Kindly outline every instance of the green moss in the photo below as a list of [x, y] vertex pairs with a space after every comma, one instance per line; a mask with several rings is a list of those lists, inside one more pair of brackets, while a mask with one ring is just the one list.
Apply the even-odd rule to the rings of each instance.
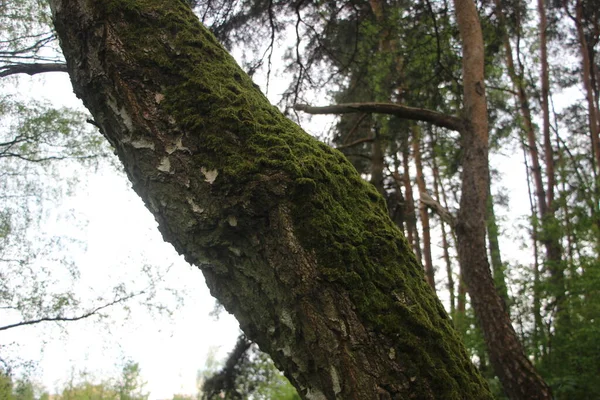
[[[199, 164], [209, 169], [218, 169], [219, 176], [214, 185], [215, 189], [235, 191], [240, 202], [259, 198], [265, 210], [274, 207], [282, 199], [273, 194], [260, 193], [271, 177], [284, 173], [287, 198], [292, 198], [291, 207], [297, 236], [306, 248], [313, 250], [317, 257], [323, 278], [348, 293], [370, 330], [397, 338], [397, 350], [410, 373], [419, 376], [446, 371], [434, 380], [438, 385], [438, 398], [452, 399], [480, 393], [485, 384], [481, 381], [476, 391], [469, 391], [475, 373], [436, 296], [424, 281], [422, 269], [402, 234], [389, 219], [384, 201], [374, 187], [364, 181], [342, 154], [309, 136], [272, 106], [208, 31], [200, 26], [183, 1], [165, 2], [161, 0], [106, 1], [105, 13], [116, 13], [127, 22], [122, 27], [126, 42], [136, 44], [127, 49], [147, 70], [147, 76], [159, 75], [169, 77], [163, 105], [184, 130], [187, 147], [193, 147]], [[171, 36], [163, 37], [152, 32], [157, 25], [168, 27]]]

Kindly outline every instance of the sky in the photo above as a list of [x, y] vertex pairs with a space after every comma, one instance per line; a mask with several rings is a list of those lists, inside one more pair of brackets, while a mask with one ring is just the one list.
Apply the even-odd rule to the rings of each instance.
[[[239, 332], [239, 325], [233, 317], [223, 310], [217, 318], [210, 315], [216, 305], [206, 286], [201, 272], [178, 255], [171, 245], [163, 241], [153, 217], [130, 187], [126, 177], [109, 166], [102, 166], [96, 171], [76, 170], [81, 174], [74, 195], [65, 199], [59, 208], [49, 211], [40, 229], [49, 236], [56, 235], [78, 239], [66, 248], [81, 274], [74, 289], [84, 297], [92, 300], [99, 295], [110, 296], [112, 287], [124, 281], [132, 289], [145, 286], [137, 283], [146, 281], [140, 270], [146, 264], [154, 265], [154, 270], [165, 274], [159, 288], [176, 289], [185, 301], [179, 307], [168, 292], [162, 289], [153, 301], [177, 307], [170, 318], [152, 313], [133, 302], [130, 317], [118, 306], [113, 309], [107, 319], [100, 322], [80, 321], [71, 323], [63, 330], [49, 323], [2, 332], [0, 343], [15, 343], [11, 350], [24, 359], [40, 361], [33, 377], [51, 391], [61, 387], [72, 377], [78, 378], [83, 372], [92, 380], [118, 376], [123, 362], [129, 360], [139, 363], [151, 399], [170, 399], [174, 393], [191, 394], [196, 393], [196, 377], [198, 370], [204, 367], [209, 352], [214, 352], [218, 358], [223, 358], [232, 349]], [[24, 78], [19, 91], [39, 100], [45, 98], [57, 106], [83, 107], [73, 94], [66, 74], [52, 73], [44, 77]], [[51, 265], [57, 275], [61, 274], [60, 265]]]

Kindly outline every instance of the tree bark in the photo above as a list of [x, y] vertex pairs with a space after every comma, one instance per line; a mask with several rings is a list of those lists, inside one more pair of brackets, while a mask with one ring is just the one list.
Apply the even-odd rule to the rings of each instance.
[[502, 299], [497, 293], [490, 273], [485, 244], [487, 198], [489, 191], [488, 131], [487, 108], [484, 77], [484, 46], [478, 14], [473, 0], [454, 0], [457, 22], [462, 42], [463, 57], [462, 64], [465, 128], [462, 135], [462, 140], [464, 155], [462, 162], [462, 190], [457, 228], [458, 246], [458, 253], [466, 285], [477, 317], [480, 321], [490, 356], [490, 360], [501, 382], [508, 397], [512, 399], [551, 399], [550, 390], [525, 355], [504, 306]]
[[496, 289], [504, 301], [508, 311], [510, 304], [505, 276], [505, 270], [500, 251], [498, 227], [495, 214], [493, 198], [490, 193], [488, 198], [487, 219], [487, 235], [493, 278], [495, 283]]
[[492, 399], [486, 385], [469, 359], [440, 302], [425, 281], [421, 269], [402, 234], [389, 218], [382, 198], [371, 185], [364, 182], [340, 152], [314, 140], [272, 106], [193, 14], [184, 0], [50, 0], [54, 20], [74, 88], [119, 156], [134, 187], [156, 219], [163, 236], [190, 262], [201, 267], [211, 292], [235, 315], [247, 336], [268, 352], [305, 399]]

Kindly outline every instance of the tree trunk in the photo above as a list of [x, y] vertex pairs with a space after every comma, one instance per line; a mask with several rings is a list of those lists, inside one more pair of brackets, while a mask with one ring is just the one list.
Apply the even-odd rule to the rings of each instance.
[[465, 128], [462, 137], [464, 156], [462, 162], [462, 190], [457, 228], [458, 246], [458, 254], [465, 282], [477, 317], [480, 321], [490, 356], [490, 361], [502, 383], [508, 397], [512, 399], [551, 399], [550, 391], [525, 355], [521, 345], [500, 297], [496, 290], [490, 273], [485, 244], [487, 198], [489, 191], [488, 133], [487, 110], [484, 77], [484, 47], [478, 14], [473, 0], [454, 0], [458, 27], [462, 41], [463, 57], [462, 66], [463, 72]]
[[[454, 317], [456, 309], [456, 298], [454, 278], [452, 268], [452, 264], [449, 251], [450, 246], [446, 229], [446, 222], [440, 217], [441, 238], [442, 242], [443, 257], [446, 268], [447, 280], [448, 280], [447, 287], [450, 298], [450, 315]], [[433, 133], [431, 134], [432, 164], [432, 168], [434, 187], [434, 191], [435, 199], [438, 203], [442, 204], [442, 197], [440, 194], [441, 191], [444, 198], [445, 207], [447, 210], [447, 203], [445, 200], [444, 186], [440, 180], [439, 168], [437, 162], [437, 158], [435, 154], [435, 137]]]
[[497, 221], [495, 215], [493, 197], [489, 193], [487, 212], [487, 235], [493, 278], [495, 283], [496, 289], [504, 301], [508, 312], [510, 303], [509, 299], [505, 276], [505, 268], [502, 260], [499, 243], [499, 237]]
[[545, 263], [552, 276], [552, 293], [556, 299], [557, 308], [562, 316], [564, 297], [564, 274], [562, 264], [562, 249], [560, 243], [560, 233], [556, 229], [554, 204], [554, 193], [555, 179], [553, 153], [550, 137], [549, 114], [549, 107], [548, 103], [549, 91], [546, 37], [546, 18], [543, 0], [538, 1], [538, 10], [540, 14], [540, 63], [542, 87], [542, 106], [544, 149], [547, 183], [547, 189], [544, 188], [540, 158], [537, 143], [537, 137], [532, 118], [527, 88], [523, 76], [523, 71], [516, 71], [513, 58], [512, 49], [508, 34], [501, 0], [495, 0], [496, 10], [500, 23], [505, 31], [504, 44], [507, 68], [512, 82], [517, 94], [517, 98], [523, 121], [528, 144], [527, 149], [529, 153], [532, 165], [530, 170], [533, 178], [538, 209], [537, 217], [541, 226], [540, 237], [536, 239], [541, 241], [546, 251]]
[[[429, 217], [427, 207], [424, 202], [419, 202], [419, 212], [422, 229], [423, 241], [423, 250], [425, 274], [428, 284], [435, 290], [435, 275], [432, 258], [431, 249], [431, 239]], [[427, 192], [423, 170], [420, 145], [421, 141], [420, 128], [417, 124], [412, 124], [411, 131], [412, 129], [412, 145], [417, 175], [417, 184], [420, 195]]]
[[592, 66], [594, 61], [590, 59], [589, 46], [584, 29], [583, 14], [583, 4], [582, 0], [575, 1], [575, 22], [580, 48], [580, 52], [582, 60], [582, 77], [588, 105], [588, 119], [592, 146], [592, 153], [594, 156], [594, 170], [597, 180], [600, 173], [600, 127], [599, 122], [600, 116], [597, 115], [597, 110], [595, 105], [592, 78]]
[[198, 20], [183, 0], [50, 0], [54, 19], [74, 88], [117, 153], [135, 190], [155, 217], [164, 238], [202, 270], [211, 291], [238, 320], [247, 336], [268, 352], [305, 399], [492, 399], [486, 385], [471, 362], [439, 301], [424, 279], [422, 270], [399, 230], [389, 219], [383, 199], [372, 186], [364, 182], [342, 154], [313, 139], [274, 108]]
[[407, 237], [408, 241], [416, 255], [419, 263], [422, 263], [422, 252], [421, 250], [419, 233], [417, 227], [417, 221], [415, 209], [415, 204], [411, 180], [410, 177], [410, 154], [408, 138], [407, 137], [405, 142], [404, 140], [402, 144], [403, 168], [403, 180], [405, 192], [405, 211], [407, 230]]
[[372, 143], [371, 160], [371, 182], [375, 187], [380, 194], [385, 197], [384, 180], [384, 155], [382, 143], [381, 136], [376, 127], [374, 139]]

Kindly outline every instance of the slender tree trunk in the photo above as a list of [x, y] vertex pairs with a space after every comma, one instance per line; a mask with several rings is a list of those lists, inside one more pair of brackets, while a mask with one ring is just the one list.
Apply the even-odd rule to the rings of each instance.
[[526, 90], [526, 85], [522, 76], [522, 71], [517, 71], [515, 67], [510, 39], [506, 30], [506, 24], [501, 0], [495, 0], [496, 12], [500, 23], [504, 30], [504, 47], [508, 72], [516, 92], [520, 111], [523, 118], [523, 127], [525, 131], [528, 142], [528, 147], [530, 154], [532, 165], [531, 172], [533, 176], [536, 190], [537, 202], [541, 215], [544, 215], [546, 211], [546, 197], [542, 175], [542, 169], [539, 160], [540, 160], [535, 131], [531, 115], [529, 100]]
[[517, 94], [517, 99], [522, 117], [528, 144], [527, 148], [531, 159], [531, 173], [533, 177], [538, 210], [538, 219], [541, 226], [540, 235], [535, 237], [542, 242], [546, 251], [545, 262], [552, 276], [553, 294], [561, 314], [564, 307], [564, 273], [562, 263], [562, 249], [560, 243], [560, 232], [556, 230], [554, 202], [555, 179], [554, 164], [554, 152], [551, 144], [549, 116], [549, 90], [546, 33], [546, 18], [543, 0], [538, 0], [538, 10], [540, 14], [540, 37], [541, 59], [540, 63], [542, 87], [542, 105], [544, 150], [547, 181], [547, 190], [544, 185], [537, 142], [537, 137], [532, 118], [526, 84], [523, 78], [523, 71], [516, 71], [514, 63], [511, 44], [505, 28], [506, 24], [501, 1], [495, 0], [496, 10], [500, 23], [505, 30], [504, 41], [507, 68], [512, 82]]
[[407, 238], [413, 249], [419, 261], [422, 262], [422, 253], [420, 243], [419, 233], [417, 227], [417, 221], [415, 209], [415, 203], [413, 194], [412, 183], [410, 177], [410, 155], [408, 139], [402, 143], [403, 169], [403, 180], [405, 192], [405, 211], [407, 230]]
[[582, 60], [582, 76], [584, 88], [588, 105], [588, 118], [592, 147], [592, 152], [594, 156], [594, 170], [597, 178], [600, 173], [600, 142], [599, 133], [600, 129], [599, 122], [599, 118], [595, 104], [592, 80], [592, 65], [593, 61], [590, 58], [589, 45], [586, 38], [583, 23], [583, 4], [582, 0], [577, 0], [575, 6], [575, 22], [580, 48], [580, 52]]
[[[395, 165], [395, 169], [392, 174], [393, 182], [394, 180], [394, 188], [388, 200], [388, 207], [391, 219], [406, 235], [406, 226], [405, 205], [406, 201], [402, 193], [403, 182], [402, 177], [398, 170], [398, 164], [396, 161]], [[394, 155], [395, 159], [398, 155]]]
[[[431, 287], [435, 290], [435, 275], [432, 258], [431, 249], [431, 239], [429, 217], [427, 207], [423, 202], [419, 202], [419, 212], [422, 229], [423, 241], [423, 250], [425, 273], [427, 281]], [[417, 175], [417, 186], [420, 193], [427, 193], [421, 157], [420, 141], [421, 142], [420, 128], [417, 124], [413, 124], [411, 128], [412, 132], [412, 145]]]
[[[452, 268], [452, 264], [449, 252], [449, 247], [448, 234], [446, 230], [446, 224], [443, 219], [440, 218], [440, 224], [442, 245], [443, 257], [446, 268], [447, 280], [447, 288], [449, 292], [450, 300], [450, 315], [454, 317], [456, 309], [456, 299], [455, 286]], [[431, 148], [432, 158], [431, 158], [435, 200], [442, 205], [442, 199], [440, 195], [440, 185], [443, 192], [444, 188], [440, 181], [439, 169], [435, 152], [435, 140], [433, 132], [431, 135]]]
[[548, 210], [553, 214], [554, 210], [555, 188], [556, 184], [555, 179], [554, 153], [552, 143], [550, 129], [550, 122], [549, 99], [550, 94], [549, 73], [547, 49], [547, 18], [544, 0], [538, 0], [538, 12], [540, 20], [539, 24], [540, 46], [540, 65], [541, 95], [543, 126], [544, 150], [547, 181], [547, 194], [546, 202]]
[[499, 238], [498, 227], [495, 215], [493, 198], [490, 193], [488, 198], [487, 219], [487, 234], [492, 271], [496, 289], [504, 301], [508, 312], [510, 303], [505, 275], [505, 268], [502, 261], [499, 243]]
[[[590, 132], [592, 152], [593, 156], [592, 161], [594, 177], [594, 200], [593, 219], [597, 227], [597, 231], [600, 232], [600, 131], [600, 111], [598, 108], [598, 103], [599, 99], [594, 97], [594, 83], [595, 62], [590, 56], [590, 50], [584, 29], [583, 4], [582, 0], [575, 0], [575, 16], [570, 16], [574, 21], [577, 32], [582, 62], [582, 78], [588, 106], [588, 124]], [[568, 13], [568, 2], [565, 0], [565, 7]], [[600, 235], [599, 233], [598, 246], [600, 252]]]
[[459, 278], [457, 294], [457, 305], [455, 315], [453, 315], [453, 321], [456, 328], [458, 330], [462, 337], [466, 337], [468, 327], [468, 323], [466, 314], [467, 294], [467, 289], [464, 281], [462, 269], [459, 272]]
[[88, 108], [104, 136], [111, 142], [134, 188], [156, 219], [164, 238], [202, 270], [211, 291], [238, 320], [245, 333], [272, 357], [305, 399], [492, 399], [486, 385], [471, 362], [439, 300], [425, 281], [420, 266], [398, 228], [390, 220], [383, 200], [372, 186], [364, 182], [342, 154], [313, 139], [271, 105], [183, 1], [141, 0], [50, 0], [54, 20], [75, 92]]
[[385, 197], [386, 195], [384, 187], [384, 154], [382, 146], [382, 142], [381, 137], [378, 131], [376, 130], [374, 139], [372, 143], [371, 162], [371, 182], [375, 187], [380, 194]]
[[480, 321], [490, 356], [490, 360], [509, 398], [514, 399], [550, 399], [551, 395], [548, 387], [537, 373], [525, 354], [503, 304], [502, 298], [498, 295], [490, 273], [485, 244], [487, 199], [489, 190], [488, 134], [487, 111], [484, 77], [484, 49], [480, 22], [473, 0], [454, 0], [458, 27], [462, 41], [463, 57], [464, 112], [465, 126], [462, 139], [464, 153], [462, 179], [462, 191], [457, 229], [458, 243], [458, 253], [463, 269], [463, 274], [476, 315]]
[[[540, 355], [539, 348], [541, 344], [545, 349], [545, 341], [542, 340], [543, 336], [542, 332], [543, 326], [543, 321], [541, 315], [540, 270], [539, 263], [538, 234], [538, 224], [533, 223], [531, 226], [531, 235], [533, 251], [533, 261], [532, 270], [534, 278], [532, 290], [533, 298], [533, 312], [534, 316], [533, 337], [533, 354], [534, 360], [539, 360], [544, 351], [542, 350]], [[532, 219], [536, 219], [536, 203], [533, 198], [534, 197], [530, 180], [530, 176], [526, 174], [526, 179], [530, 209], [530, 214]], [[527, 153], [524, 139], [522, 139], [523, 161], [527, 171], [529, 169]]]

